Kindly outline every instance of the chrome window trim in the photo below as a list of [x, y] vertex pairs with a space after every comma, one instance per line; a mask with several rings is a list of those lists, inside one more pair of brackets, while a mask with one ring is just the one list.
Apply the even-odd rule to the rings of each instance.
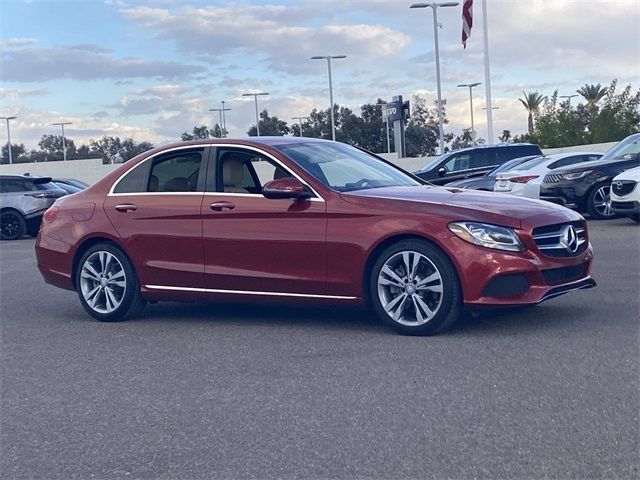
[[151, 290], [164, 290], [203, 293], [230, 294], [243, 295], [270, 296], [277, 296], [301, 298], [314, 298], [323, 299], [346, 300], [354, 300], [359, 297], [347, 296], [324, 295], [316, 294], [310, 294], [279, 292], [253, 291], [237, 290], [215, 289], [188, 287], [180, 287], [156, 285], [145, 285], [144, 287]]
[[113, 192], [123, 178], [135, 169], [158, 156], [175, 151], [187, 149], [202, 148], [232, 148], [247, 149], [258, 153], [272, 160], [298, 180], [312, 192], [316, 196], [305, 200], [325, 202], [324, 198], [312, 187], [296, 173], [292, 171], [278, 159], [272, 155], [256, 147], [243, 145], [224, 143], [201, 144], [175, 147], [155, 153], [124, 172], [112, 185], [107, 196], [133, 196], [156, 195], [198, 195], [231, 196], [238, 196], [260, 198], [266, 198], [262, 195], [258, 194], [229, 193], [225, 192], [144, 192], [118, 193]]

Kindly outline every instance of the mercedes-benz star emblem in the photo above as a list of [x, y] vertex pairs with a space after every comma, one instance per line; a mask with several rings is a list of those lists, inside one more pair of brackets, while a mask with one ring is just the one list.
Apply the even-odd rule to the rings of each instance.
[[577, 234], [575, 229], [572, 225], [568, 225], [564, 230], [560, 242], [570, 253], [575, 253], [578, 248], [578, 241]]

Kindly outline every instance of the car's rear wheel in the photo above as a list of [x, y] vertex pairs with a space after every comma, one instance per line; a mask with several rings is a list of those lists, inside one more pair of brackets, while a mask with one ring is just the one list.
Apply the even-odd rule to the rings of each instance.
[[99, 243], [88, 249], [80, 259], [76, 273], [76, 288], [82, 305], [91, 316], [100, 321], [107, 322], [123, 321], [141, 312], [145, 304], [140, 294], [138, 281], [136, 273], [129, 259], [120, 249], [110, 243]]
[[18, 211], [8, 210], [0, 213], [0, 234], [2, 240], [17, 240], [24, 236], [26, 229], [26, 222], [23, 216]]
[[610, 196], [610, 184], [606, 182], [598, 184], [590, 191], [587, 201], [587, 206], [590, 216], [595, 219], [606, 219], [613, 218], [616, 214], [612, 208]]
[[425, 241], [417, 240], [403, 240], [384, 250], [374, 263], [369, 282], [369, 286], [373, 307], [382, 321], [399, 333], [407, 335], [430, 335], [443, 331], [454, 323], [459, 316], [462, 308], [462, 292], [456, 270], [449, 259], [441, 250]]

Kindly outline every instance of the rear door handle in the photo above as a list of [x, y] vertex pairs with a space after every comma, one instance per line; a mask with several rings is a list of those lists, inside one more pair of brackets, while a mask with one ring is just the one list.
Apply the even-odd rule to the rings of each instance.
[[228, 202], [223, 201], [221, 202], [215, 202], [210, 205], [210, 208], [215, 211], [218, 211], [231, 210], [235, 208], [235, 204]]
[[120, 204], [115, 206], [115, 209], [120, 212], [124, 212], [135, 211], [137, 210], [137, 205], [133, 204]]

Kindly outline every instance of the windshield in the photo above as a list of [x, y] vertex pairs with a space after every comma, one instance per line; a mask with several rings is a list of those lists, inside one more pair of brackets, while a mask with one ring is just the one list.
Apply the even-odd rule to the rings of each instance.
[[492, 170], [487, 176], [491, 176], [495, 177], [499, 173], [505, 172], [514, 169], [522, 164], [528, 163], [528, 161], [532, 159], [537, 158], [536, 156], [530, 156], [526, 157], [518, 158], [508, 161]]
[[444, 159], [450, 156], [452, 154], [448, 153], [439, 156], [429, 162], [422, 168], [418, 171], [423, 172], [428, 171], [432, 169], [437, 165]]
[[325, 185], [337, 191], [344, 192], [366, 189], [394, 186], [416, 186], [421, 184], [410, 176], [402, 171], [362, 151], [348, 145], [339, 143], [310, 142], [306, 143], [285, 144], [274, 146], [303, 168], [310, 174]]
[[600, 160], [622, 160], [633, 159], [640, 154], [640, 134], [635, 134], [623, 140], [609, 150]]

